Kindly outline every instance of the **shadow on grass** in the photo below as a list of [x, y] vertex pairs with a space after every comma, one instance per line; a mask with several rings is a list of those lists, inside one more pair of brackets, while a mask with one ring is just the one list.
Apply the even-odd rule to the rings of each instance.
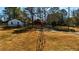
[[53, 30], [59, 31], [70, 32], [76, 32], [75, 29], [73, 29], [66, 27], [67, 28], [63, 27], [54, 27]]
[[28, 26], [26, 27], [18, 28], [13, 31], [13, 34], [23, 33], [26, 32], [31, 31], [32, 27], [33, 26]]
[[8, 26], [4, 26], [3, 25], [2, 30], [9, 30], [19, 28], [21, 27], [12, 27]]
[[19, 29], [15, 29], [13, 32], [13, 34], [17, 34], [27, 32], [31, 30], [26, 28], [21, 28]]
[[[27, 32], [32, 30], [30, 29], [34, 28], [32, 26], [20, 27], [13, 27], [5, 26], [1, 28], [3, 29], [1, 30], [10, 30], [14, 29], [12, 33], [15, 34]], [[60, 26], [56, 26], [51, 28], [44, 27], [44, 29], [43, 27], [44, 31], [52, 31], [53, 30], [57, 31], [70, 32], [78, 32], [74, 30], [76, 29], [67, 28], [69, 27]], [[37, 30], [42, 31], [41, 29], [43, 29], [41, 28], [37, 29], [35, 26], [36, 31]]]

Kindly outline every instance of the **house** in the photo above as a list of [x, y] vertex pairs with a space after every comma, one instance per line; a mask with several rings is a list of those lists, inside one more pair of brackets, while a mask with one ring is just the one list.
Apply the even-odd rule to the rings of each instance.
[[24, 26], [24, 22], [21, 21], [17, 19], [13, 19], [8, 21], [8, 26], [14, 27], [23, 26]]

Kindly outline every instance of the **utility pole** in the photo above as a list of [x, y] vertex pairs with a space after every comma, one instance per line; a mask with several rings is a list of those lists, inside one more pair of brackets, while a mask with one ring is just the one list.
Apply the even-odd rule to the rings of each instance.
[[[68, 20], [70, 17], [70, 7], [68, 7]], [[69, 29], [69, 22], [68, 24], [68, 31]]]
[[68, 7], [68, 18], [70, 18], [70, 7]]

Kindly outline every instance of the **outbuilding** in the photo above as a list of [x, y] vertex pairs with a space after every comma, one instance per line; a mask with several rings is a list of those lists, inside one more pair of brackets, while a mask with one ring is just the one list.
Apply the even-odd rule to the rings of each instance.
[[9, 21], [8, 22], [8, 26], [15, 27], [20, 26], [24, 26], [24, 22], [21, 21], [17, 19], [13, 19]]

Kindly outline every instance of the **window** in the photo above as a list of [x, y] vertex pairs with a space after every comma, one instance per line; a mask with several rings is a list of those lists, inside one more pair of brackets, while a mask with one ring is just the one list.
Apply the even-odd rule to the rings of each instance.
[[10, 23], [13, 25], [13, 22]]

